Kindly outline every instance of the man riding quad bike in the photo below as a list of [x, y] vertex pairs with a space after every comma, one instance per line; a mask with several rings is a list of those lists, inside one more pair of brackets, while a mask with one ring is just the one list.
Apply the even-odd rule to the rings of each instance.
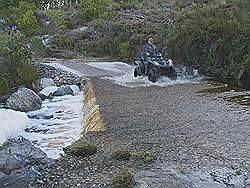
[[171, 59], [165, 60], [160, 53], [157, 53], [156, 47], [154, 44], [154, 39], [150, 38], [147, 45], [146, 46], [145, 44], [144, 51], [139, 58], [134, 60], [134, 63], [136, 66], [134, 70], [134, 75], [135, 77], [140, 76], [148, 76], [148, 80], [154, 83], [156, 82], [159, 77], [163, 75], [168, 77], [171, 79], [177, 79], [177, 74], [175, 70], [173, 65], [173, 61]]

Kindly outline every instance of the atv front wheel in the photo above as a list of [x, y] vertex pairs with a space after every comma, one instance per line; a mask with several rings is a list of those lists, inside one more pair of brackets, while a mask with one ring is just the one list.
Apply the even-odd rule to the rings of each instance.
[[174, 68], [172, 68], [170, 72], [169, 78], [173, 80], [176, 80], [177, 78], [177, 74]]
[[141, 72], [139, 67], [136, 67], [134, 70], [134, 77], [136, 77], [141, 76]]
[[157, 81], [157, 75], [156, 70], [152, 69], [150, 70], [149, 71], [148, 76], [148, 80], [154, 83]]

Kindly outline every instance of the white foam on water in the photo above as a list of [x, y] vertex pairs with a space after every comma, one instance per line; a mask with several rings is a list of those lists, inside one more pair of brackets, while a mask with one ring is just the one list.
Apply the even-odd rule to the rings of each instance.
[[158, 79], [157, 82], [153, 83], [149, 81], [147, 76], [135, 77], [134, 76], [133, 72], [134, 70], [132, 66], [131, 65], [132, 68], [129, 72], [121, 76], [105, 77], [104, 78], [104, 79], [108, 79], [113, 81], [114, 83], [122, 86], [131, 87], [141, 87], [158, 86], [162, 87], [179, 84], [198, 83], [204, 78], [202, 77], [182, 76], [178, 76], [177, 80], [173, 80], [167, 77], [163, 76]]
[[29, 122], [29, 118], [27, 116], [24, 112], [20, 112], [8, 109], [0, 109], [0, 144], [1, 144], [8, 140], [6, 139], [16, 138], [20, 135], [19, 134], [23, 133], [25, 129], [25, 127], [28, 123]]
[[49, 156], [47, 157], [55, 159], [61, 156], [59, 155], [63, 153], [63, 148], [69, 146], [75, 141], [79, 139], [83, 130], [82, 116], [83, 96], [83, 91], [74, 96], [68, 95], [60, 97], [54, 97], [51, 101], [47, 100], [44, 101], [41, 109], [37, 111], [27, 113], [30, 118], [30, 122], [26, 128], [26, 132], [23, 133], [22, 136], [34, 142], [36, 146], [42, 149]]
[[85, 76], [80, 72], [78, 71], [67, 67], [59, 63], [43, 63], [48, 65], [51, 66], [52, 66], [59, 69], [64, 70], [79, 76]]
[[132, 69], [130, 68], [133, 67], [125, 63], [119, 62], [88, 62], [90, 63], [86, 63], [86, 64], [95, 68], [101, 69], [104, 70], [113, 72], [118, 73], [125, 73]]

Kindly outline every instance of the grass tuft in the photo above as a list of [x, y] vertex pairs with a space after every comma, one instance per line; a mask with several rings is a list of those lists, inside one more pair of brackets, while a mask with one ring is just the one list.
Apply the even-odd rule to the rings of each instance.
[[114, 176], [113, 183], [113, 187], [120, 188], [132, 188], [134, 184], [133, 177], [133, 175], [131, 174], [129, 170], [125, 169], [121, 171], [120, 172], [115, 178]]
[[145, 164], [150, 164], [156, 161], [157, 159], [157, 150], [153, 150], [152, 152], [148, 152], [142, 151], [133, 153], [132, 156], [135, 160], [137, 160], [141, 161]]
[[131, 156], [131, 154], [128, 150], [124, 149], [119, 149], [112, 152], [112, 158], [118, 160], [129, 160]]
[[94, 155], [97, 151], [97, 147], [95, 145], [82, 140], [78, 140], [80, 141], [77, 141], [70, 146], [64, 149], [65, 153], [70, 155], [79, 156], [87, 156]]

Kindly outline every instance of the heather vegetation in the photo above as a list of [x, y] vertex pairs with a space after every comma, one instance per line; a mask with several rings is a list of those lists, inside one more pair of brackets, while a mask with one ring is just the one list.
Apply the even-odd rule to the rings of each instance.
[[[193, 1], [171, 0], [167, 1], [159, 0], [154, 1], [146, 0], [86, 0], [76, 1], [72, 0], [54, 1], [22, 0], [23, 1], [4, 0], [0, 0], [0, 16], [4, 21], [1, 25], [1, 60], [1, 64], [10, 64], [11, 69], [24, 66], [31, 66], [28, 62], [32, 58], [25, 55], [22, 47], [14, 51], [10, 49], [10, 43], [15, 43], [14, 40], [10, 40], [9, 35], [10, 31], [9, 26], [15, 23], [22, 34], [22, 42], [18, 41], [18, 45], [23, 46], [30, 43], [30, 49], [35, 57], [53, 55], [52, 51], [72, 51], [77, 54], [87, 56], [104, 57], [108, 57], [129, 62], [138, 55], [142, 48], [148, 37], [154, 37], [164, 56], [168, 56], [178, 63], [197, 68], [205, 74], [224, 80], [234, 81], [243, 67], [249, 70], [250, 60], [250, 27], [249, 20], [250, 4], [248, 0], [231, 0], [223, 1], [219, 0], [201, 1]], [[19, 84], [25, 84], [30, 85], [29, 79], [34, 79], [37, 75], [33, 72], [29, 76], [34, 75], [34, 78], [24, 78], [21, 75], [14, 79], [5, 76], [1, 81], [1, 93], [7, 93], [14, 87]], [[50, 35], [54, 37], [49, 49], [45, 49], [41, 36]], [[16, 74], [25, 75], [26, 73], [16, 69], [12, 74]], [[76, 32], [72, 31], [85, 26], [87, 28]], [[5, 68], [2, 74], [6, 74], [10, 69]], [[17, 56], [21, 56], [21, 58], [14, 59]]]
[[249, 8], [250, 2], [242, 0], [244, 1], [231, 1], [225, 4], [197, 5], [194, 6], [191, 11], [184, 11], [181, 17], [176, 21], [174, 26], [166, 28], [163, 32], [163, 37], [166, 36], [166, 45], [168, 45], [169, 53], [177, 62], [180, 62], [186, 65], [197, 67], [206, 74], [228, 81], [236, 79], [241, 67], [250, 65], [250, 29], [248, 13], [250, 9]]
[[23, 45], [21, 39], [9, 39], [9, 37], [1, 34], [0, 37], [1, 42], [0, 45], [0, 55], [1, 59], [0, 66], [1, 66], [0, 73], [0, 96], [3, 95], [8, 94], [14, 90], [16, 86], [24, 85], [28, 87], [32, 87], [32, 83], [33, 81], [38, 79], [40, 77], [31, 63], [31, 56], [30, 52], [27, 48], [27, 47]]

